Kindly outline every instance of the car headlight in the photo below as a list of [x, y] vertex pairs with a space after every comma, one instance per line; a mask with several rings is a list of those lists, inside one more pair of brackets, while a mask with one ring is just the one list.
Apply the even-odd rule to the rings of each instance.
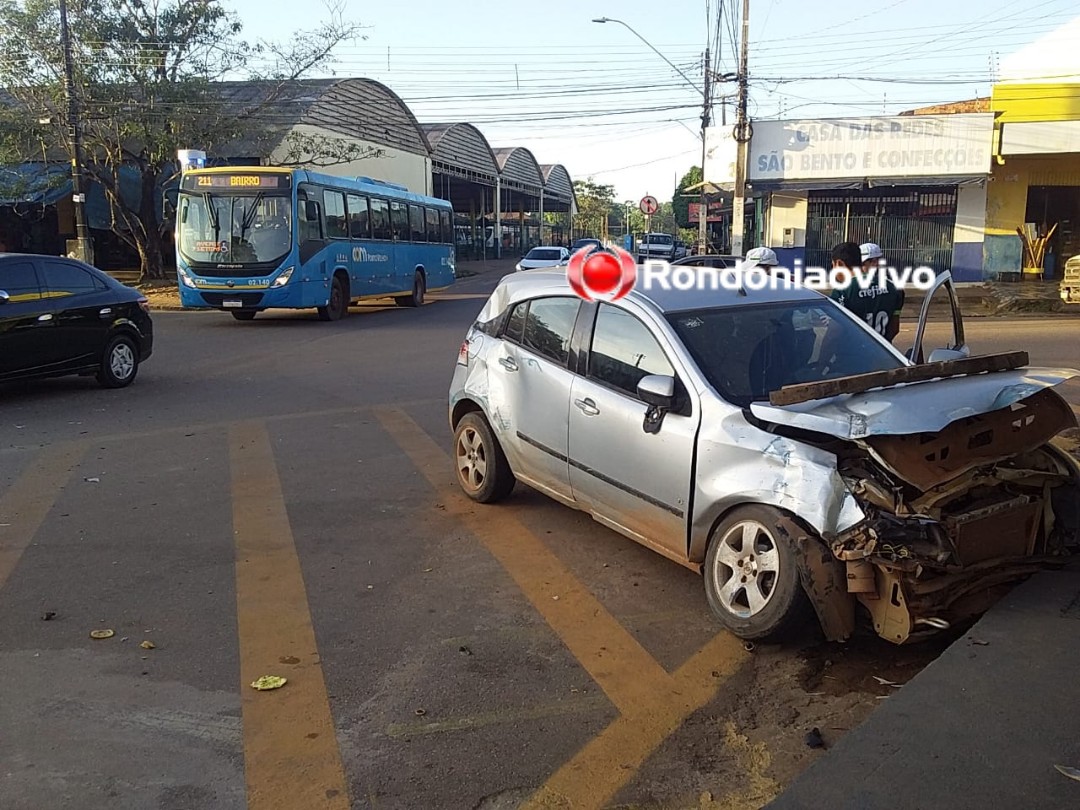
[[271, 287], [276, 288], [283, 286], [289, 281], [294, 271], [294, 265], [287, 268], [272, 282]]
[[193, 280], [182, 267], [178, 267], [177, 270], [180, 281], [186, 286], [195, 289], [196, 285]]

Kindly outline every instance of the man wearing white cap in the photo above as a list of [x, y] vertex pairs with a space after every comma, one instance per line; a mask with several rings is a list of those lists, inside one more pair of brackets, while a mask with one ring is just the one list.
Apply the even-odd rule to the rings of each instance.
[[750, 250], [746, 255], [746, 262], [754, 267], [771, 268], [779, 265], [778, 259], [774, 251], [767, 247], [757, 247]]
[[[884, 287], [871, 288], [875, 293], [876, 320], [869, 324], [891, 342], [899, 332], [901, 312], [905, 301], [904, 291], [896, 286], [892, 281], [886, 278]], [[865, 273], [877, 270], [883, 263], [883, 250], [877, 243], [867, 242], [860, 245], [862, 264]]]

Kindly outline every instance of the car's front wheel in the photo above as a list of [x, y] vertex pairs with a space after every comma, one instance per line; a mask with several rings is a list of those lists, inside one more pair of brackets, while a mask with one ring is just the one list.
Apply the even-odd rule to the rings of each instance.
[[516, 480], [503, 451], [487, 422], [479, 412], [470, 412], [462, 418], [455, 429], [454, 442], [454, 453], [458, 482], [465, 494], [474, 500], [483, 503], [490, 503], [503, 499], [513, 490]]
[[139, 365], [139, 350], [133, 339], [126, 335], [117, 335], [111, 339], [106, 347], [100, 369], [97, 376], [98, 382], [106, 388], [122, 388], [133, 382], [137, 374]]
[[768, 506], [754, 505], [737, 508], [717, 526], [711, 538], [704, 571], [706, 595], [711, 608], [724, 626], [739, 638], [750, 640], [780, 639], [798, 627], [808, 618], [811, 606], [801, 585], [794, 542], [779, 526], [782, 513]]

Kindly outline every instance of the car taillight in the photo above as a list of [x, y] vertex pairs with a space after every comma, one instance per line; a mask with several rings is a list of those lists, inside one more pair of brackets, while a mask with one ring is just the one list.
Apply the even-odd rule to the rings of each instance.
[[468, 360], [470, 344], [468, 340], [465, 340], [461, 345], [457, 362], [461, 365], [468, 365]]
[[150, 313], [150, 306], [148, 298], [144, 297], [140, 297], [137, 302], [139, 306], [142, 310], [148, 314]]

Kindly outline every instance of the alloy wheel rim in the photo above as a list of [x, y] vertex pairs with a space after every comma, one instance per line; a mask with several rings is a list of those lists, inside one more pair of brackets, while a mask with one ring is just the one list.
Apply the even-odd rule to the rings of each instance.
[[457, 467], [459, 477], [463, 484], [471, 491], [479, 490], [483, 485], [486, 479], [487, 464], [486, 449], [478, 432], [473, 428], [469, 427], [461, 432], [456, 445]]
[[769, 529], [757, 521], [747, 520], [735, 524], [720, 538], [717, 559], [712, 575], [717, 596], [725, 610], [740, 618], [749, 618], [758, 614], [769, 604], [775, 592], [780, 571], [780, 557], [775, 537]]
[[125, 343], [121, 343], [114, 347], [110, 359], [110, 368], [114, 376], [120, 380], [126, 380], [131, 374], [135, 366], [134, 355], [130, 346]]

